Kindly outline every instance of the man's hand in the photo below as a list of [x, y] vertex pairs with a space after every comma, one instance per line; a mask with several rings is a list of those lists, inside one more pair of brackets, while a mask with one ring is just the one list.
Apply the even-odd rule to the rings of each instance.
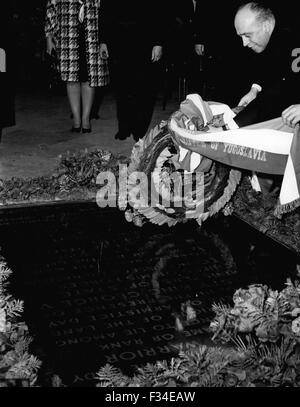
[[240, 101], [238, 105], [239, 106], [246, 106], [256, 98], [258, 93], [258, 90], [254, 88], [251, 88], [251, 89]]
[[285, 124], [293, 128], [300, 122], [300, 104], [295, 104], [297, 105], [292, 105], [286, 109], [282, 112], [282, 119], [284, 123]]
[[197, 55], [202, 56], [204, 55], [204, 45], [202, 44], [195, 44], [195, 51]]
[[46, 47], [46, 51], [49, 55], [53, 54], [51, 53], [56, 50], [55, 40], [54, 39], [52, 35], [48, 35], [46, 39], [47, 43]]
[[151, 59], [152, 62], [156, 62], [160, 60], [162, 56], [162, 46], [154, 46], [152, 50], [152, 54]]
[[104, 43], [100, 43], [100, 55], [102, 59], [106, 59], [110, 57], [109, 56], [107, 45]]

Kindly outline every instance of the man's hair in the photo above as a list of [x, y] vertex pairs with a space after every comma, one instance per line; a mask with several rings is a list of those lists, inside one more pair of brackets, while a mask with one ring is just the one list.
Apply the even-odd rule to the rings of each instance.
[[243, 9], [247, 8], [256, 14], [256, 18], [258, 22], [262, 23], [266, 21], [275, 21], [275, 17], [273, 12], [267, 5], [262, 2], [248, 2], [243, 4], [238, 8], [237, 12]]

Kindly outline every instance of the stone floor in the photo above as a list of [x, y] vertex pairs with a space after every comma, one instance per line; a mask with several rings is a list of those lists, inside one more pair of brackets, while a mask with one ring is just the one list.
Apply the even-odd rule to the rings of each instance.
[[[34, 340], [30, 351], [43, 362], [39, 375], [38, 385], [48, 388], [50, 377], [54, 374], [59, 375], [65, 385], [76, 387], [89, 387], [95, 385], [95, 373], [107, 363], [120, 368], [123, 372], [131, 375], [136, 372], [136, 368], [160, 360], [168, 360], [176, 355], [180, 343], [212, 344], [208, 327], [214, 316], [212, 303], [231, 304], [235, 289], [253, 284], [265, 284], [277, 290], [283, 289], [286, 278], [295, 276], [295, 259], [287, 250], [233, 217], [209, 219], [201, 230], [195, 221], [170, 227], [147, 224], [140, 228], [126, 221], [123, 212], [113, 208], [100, 209], [93, 203], [78, 204], [56, 206], [30, 207], [19, 209], [7, 210], [0, 218], [0, 241], [1, 253], [13, 273], [10, 279], [9, 292], [14, 298], [24, 301], [24, 319]], [[185, 309], [188, 304], [194, 311], [194, 318], [188, 320]], [[184, 329], [178, 329], [178, 320]], [[249, 250], [251, 241], [254, 246]]]
[[[15, 177], [27, 178], [48, 175], [52, 173], [58, 162], [60, 154], [64, 154], [68, 151], [73, 152], [84, 149], [92, 150], [98, 148], [109, 150], [114, 153], [119, 153], [129, 156], [134, 144], [133, 138], [122, 141], [113, 139], [117, 129], [116, 108], [113, 96], [110, 90], [106, 91], [100, 108], [98, 120], [92, 120], [92, 134], [75, 134], [70, 132], [72, 122], [70, 118], [70, 111], [66, 95], [54, 95], [44, 91], [23, 91], [16, 96], [16, 126], [3, 130], [2, 141], [0, 145], [0, 179], [8, 179]], [[168, 102], [165, 110], [162, 109], [162, 101], [161, 96], [158, 97], [150, 128], [169, 117], [171, 113], [177, 109], [179, 104], [175, 94]]]

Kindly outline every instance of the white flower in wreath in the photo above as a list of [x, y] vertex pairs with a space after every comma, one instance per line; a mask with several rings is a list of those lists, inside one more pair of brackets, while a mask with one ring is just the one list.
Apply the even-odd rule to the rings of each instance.
[[6, 331], [6, 313], [4, 308], [0, 308], [0, 332], [5, 333]]
[[278, 318], [279, 312], [278, 296], [278, 292], [276, 291], [270, 291], [269, 296], [265, 302], [264, 307], [265, 312], [272, 313], [274, 318]]
[[296, 334], [296, 335], [300, 335], [300, 317], [299, 317], [293, 321], [292, 324], [292, 332]]
[[125, 218], [128, 222], [132, 222], [133, 220], [134, 215], [132, 211], [127, 210], [125, 213]]
[[297, 317], [300, 313], [300, 308], [295, 308], [291, 313], [292, 317]]
[[191, 321], [196, 319], [197, 318], [197, 314], [195, 310], [190, 304], [191, 303], [188, 303], [186, 309], [186, 317], [187, 321]]
[[210, 330], [212, 330], [214, 332], [218, 330], [220, 324], [219, 323], [217, 320], [215, 320], [211, 322], [210, 325]]
[[160, 209], [164, 211], [169, 214], [174, 214], [175, 212], [175, 210], [171, 208], [166, 208], [162, 205], [160, 204], [156, 204], [156, 208]]
[[111, 152], [105, 151], [101, 154], [101, 157], [103, 161], [108, 161], [110, 160], [112, 155]]

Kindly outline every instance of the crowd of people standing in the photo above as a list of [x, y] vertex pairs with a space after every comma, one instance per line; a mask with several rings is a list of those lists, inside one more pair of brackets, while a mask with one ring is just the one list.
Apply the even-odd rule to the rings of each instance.
[[[96, 91], [110, 84], [116, 97], [118, 130], [115, 139], [122, 140], [132, 136], [137, 141], [146, 134], [151, 120], [161, 76], [167, 66], [172, 65], [178, 75], [183, 75], [187, 78], [189, 93], [202, 93], [205, 89], [204, 84], [214, 84], [209, 92], [204, 93], [203, 97], [227, 103], [231, 106], [240, 105], [246, 107], [237, 118], [239, 125], [246, 125], [283, 114], [284, 121], [294, 125], [300, 115], [298, 111], [298, 76], [292, 72], [293, 57], [300, 48], [298, 38], [290, 29], [295, 27], [288, 5], [280, 8], [265, 1], [244, 3], [240, 0], [209, 2], [201, 0], [154, 0], [150, 1], [130, 0], [45, 0], [45, 22], [46, 52], [57, 57], [61, 81], [65, 82], [73, 122], [71, 128], [72, 132], [90, 133]], [[1, 112], [0, 129], [14, 123], [12, 88], [1, 72]], [[10, 68], [11, 52], [4, 39], [9, 38], [6, 33], [0, 34], [0, 48], [5, 51], [5, 61]]]
[[[46, 7], [46, 25], [47, 51], [50, 55], [55, 50], [59, 63], [61, 78], [65, 82], [73, 119], [72, 132], [91, 132], [91, 111], [96, 88], [103, 87], [110, 83], [115, 93], [117, 108], [118, 131], [114, 138], [124, 140], [132, 135], [135, 141], [142, 138], [147, 132], [152, 116], [161, 75], [166, 66], [172, 66], [178, 75], [184, 75], [188, 83], [189, 92], [202, 93], [205, 76], [199, 69], [203, 62], [207, 66], [205, 70], [214, 81], [217, 92], [213, 96], [224, 100], [229, 93], [233, 97], [233, 92], [226, 92], [227, 77], [232, 76], [234, 64], [229, 63], [236, 49], [232, 45], [227, 50], [216, 42], [216, 30], [220, 31], [227, 42], [232, 44], [232, 26], [227, 22], [234, 6], [221, 6], [216, 16], [223, 16], [216, 19], [212, 27], [207, 23], [211, 15], [211, 10], [200, 0], [172, 0], [144, 2], [133, 0], [126, 2], [118, 0], [48, 0]], [[227, 24], [230, 29], [224, 29]]]

